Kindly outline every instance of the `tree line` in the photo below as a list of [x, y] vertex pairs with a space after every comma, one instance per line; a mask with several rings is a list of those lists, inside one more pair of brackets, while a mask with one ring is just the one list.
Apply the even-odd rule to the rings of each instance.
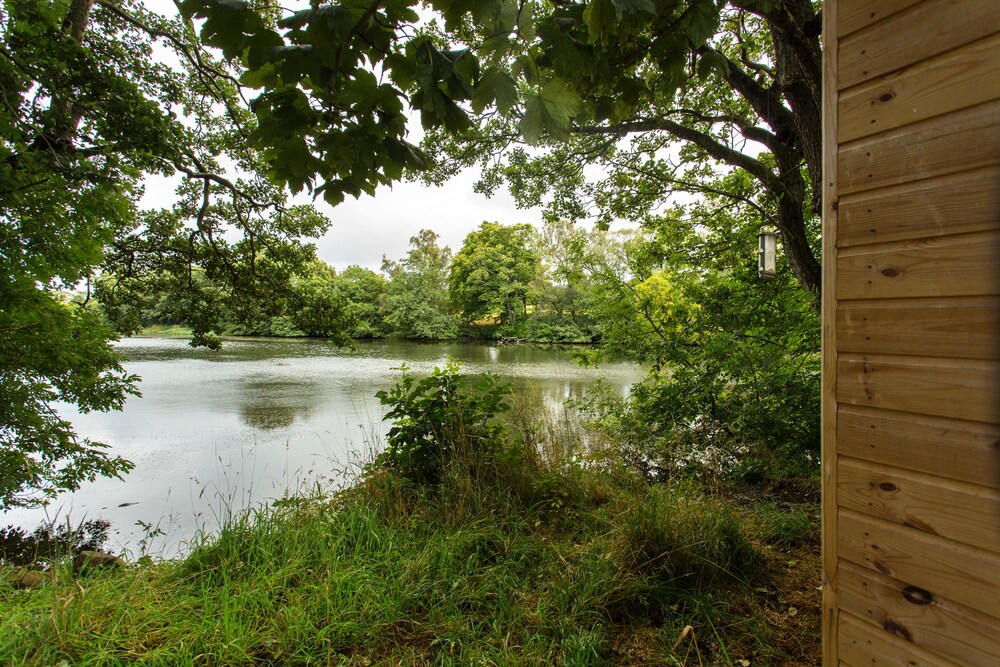
[[[215, 340], [224, 335], [297, 337], [317, 336], [338, 341], [392, 337], [429, 341], [464, 338], [547, 343], [598, 343], [601, 339], [601, 294], [594, 280], [597, 265], [632, 236], [627, 232], [585, 231], [566, 221], [554, 221], [539, 231], [527, 224], [504, 225], [486, 221], [468, 235], [457, 253], [440, 244], [436, 232], [424, 229], [411, 239], [408, 254], [397, 260], [384, 259], [380, 272], [354, 265], [339, 271], [316, 258], [291, 279], [296, 289], [312, 295], [310, 308], [286, 302], [283, 309], [263, 312], [258, 319], [249, 321], [230, 312], [231, 303], [225, 291], [201, 274], [203, 309], [214, 312], [215, 321], [207, 335]], [[154, 275], [151, 280], [131, 285], [130, 314], [117, 313], [117, 322], [124, 316], [144, 327], [159, 325], [184, 325], [191, 307], [188, 292]], [[339, 313], [337, 328], [315, 326], [310, 320], [315, 311]], [[100, 277], [102, 295], [124, 289], [111, 274]], [[101, 309], [100, 299], [93, 300], [93, 307]], [[86, 297], [78, 294], [72, 298], [79, 302]]]

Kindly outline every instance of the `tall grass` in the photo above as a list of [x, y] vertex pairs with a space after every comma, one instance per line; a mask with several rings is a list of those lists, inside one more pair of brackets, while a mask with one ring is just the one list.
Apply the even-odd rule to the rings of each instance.
[[751, 611], [760, 590], [771, 586], [763, 523], [695, 486], [651, 486], [610, 451], [583, 454], [564, 429], [520, 416], [523, 432], [474, 467], [454, 459], [434, 486], [419, 484], [390, 469], [371, 467], [354, 486], [324, 500], [291, 502], [234, 515], [217, 535], [205, 536], [184, 560], [76, 576], [66, 562], [56, 566], [51, 586], [24, 592], [0, 581], [0, 665], [175, 665], [395, 665], [404, 664], [471, 665], [734, 664], [738, 658], [775, 666], [789, 661], [763, 615]]

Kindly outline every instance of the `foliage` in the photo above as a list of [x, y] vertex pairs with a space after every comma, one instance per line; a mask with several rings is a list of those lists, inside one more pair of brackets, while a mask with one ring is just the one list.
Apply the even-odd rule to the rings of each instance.
[[478, 229], [467, 235], [462, 247], [452, 260], [449, 278], [450, 295], [451, 302], [467, 321], [490, 317], [498, 317], [501, 324], [516, 328], [518, 316], [526, 312], [528, 303], [534, 296], [533, 283], [540, 269], [540, 260], [536, 249], [533, 228], [528, 224], [506, 225], [484, 221]]
[[[204, 18], [203, 39], [246, 67], [242, 82], [261, 91], [253, 104], [260, 128], [252, 139], [264, 152], [275, 178], [297, 190], [309, 186], [333, 203], [428, 166], [428, 157], [405, 141], [404, 101], [420, 112], [425, 130], [431, 130], [425, 146], [449, 155], [427, 179], [438, 181], [475, 162], [488, 169], [481, 187], [488, 192], [506, 181], [522, 205], [548, 201], [555, 216], [577, 219], [595, 211], [604, 224], [617, 217], [640, 218], [673, 191], [706, 193], [700, 179], [721, 164], [751, 176], [756, 186], [750, 199], [732, 192], [734, 200], [758, 208], [784, 236], [784, 249], [798, 283], [818, 297], [820, 286], [819, 260], [806, 238], [818, 212], [821, 159], [821, 16], [810, 0], [771, 0], [725, 3], [703, 0], [660, 3], [599, 0], [554, 3], [510, 0], [432, 0], [426, 3], [444, 19], [425, 30], [417, 26], [416, 0], [396, 0], [374, 4], [335, 3], [296, 12], [271, 25], [246, 3], [227, 0], [185, 0], [185, 14]], [[586, 166], [596, 162], [612, 173], [588, 183]], [[684, 144], [678, 155], [669, 149], [675, 140]], [[544, 147], [541, 152], [524, 150], [521, 143]]]
[[506, 438], [504, 429], [497, 424], [496, 418], [510, 407], [505, 401], [511, 389], [495, 376], [485, 375], [472, 387], [467, 386], [467, 380], [459, 374], [460, 365], [450, 361], [444, 368], [435, 368], [430, 375], [417, 379], [404, 365], [401, 379], [390, 389], [376, 394], [382, 404], [390, 407], [384, 419], [394, 421], [388, 433], [386, 450], [379, 458], [379, 463], [418, 483], [434, 485], [439, 483], [449, 465], [455, 460], [470, 466], [481, 457], [486, 457], [502, 446]]
[[105, 551], [111, 524], [107, 520], [94, 519], [85, 521], [75, 527], [65, 524], [54, 525], [46, 524], [40, 526], [30, 533], [21, 528], [10, 526], [0, 529], [0, 565], [9, 566], [39, 566], [50, 567], [67, 558], [71, 558], [83, 551]]
[[[333, 204], [428, 166], [427, 155], [405, 140], [405, 103], [420, 112], [430, 145], [448, 153], [426, 177], [435, 181], [474, 161], [487, 166], [483, 190], [508, 183], [521, 203], [547, 202], [553, 215], [658, 222], [665, 197], [677, 190], [701, 194], [689, 213], [717, 195], [739, 211], [740, 238], [765, 222], [780, 229], [791, 275], [819, 303], [816, 219], [819, 203], [819, 14], [809, 0], [726, 3], [704, 0], [661, 3], [609, 0], [570, 2], [430, 0], [442, 22], [420, 23], [415, 0], [316, 4], [297, 12], [236, 0], [183, 0], [181, 18], [165, 19], [129, 1], [9, 2], [4, 4], [1, 76], [7, 96], [0, 120], [4, 148], [0, 181], [5, 228], [0, 255], [9, 284], [2, 312], [4, 392], [21, 404], [18, 420], [2, 425], [21, 450], [3, 463], [5, 502], [25, 502], [31, 487], [71, 488], [96, 474], [120, 474], [128, 465], [73, 437], [71, 429], [48, 411], [50, 401], [66, 398], [84, 410], [118, 408], [132, 387], [105, 344], [108, 335], [92, 317], [72, 315], [93, 344], [51, 370], [10, 360], [55, 357], [31, 315], [38, 299], [48, 299], [50, 319], [70, 317], [54, 307], [57, 292], [88, 280], [117, 328], [127, 333], [138, 329], [137, 303], [150, 286], [165, 294], [197, 344], [218, 346], [224, 318], [238, 324], [272, 322], [313, 335], [345, 337], [354, 326], [344, 303], [328, 298], [328, 287], [302, 276], [314, 252], [300, 240], [323, 232], [328, 222], [308, 207], [287, 207], [282, 187], [310, 190]], [[407, 337], [441, 338], [455, 335], [441, 278], [448, 263], [428, 249], [426, 268], [416, 256], [389, 268], [386, 321]], [[134, 209], [144, 174], [180, 175], [176, 202], [164, 210], [139, 213]], [[532, 282], [519, 280], [499, 312], [515, 330]], [[456, 296], [456, 303], [485, 312], [488, 289]], [[547, 297], [558, 314], [572, 295], [570, 283]], [[158, 45], [174, 51], [177, 67], [151, 56]], [[599, 183], [586, 180], [594, 163], [611, 170]], [[651, 301], [659, 288], [651, 282], [637, 298]], [[693, 274], [669, 269], [667, 283]], [[553, 326], [544, 335], [569, 336]]]
[[[136, 2], [5, 0], [0, 11], [0, 190], [0, 399], [6, 408], [0, 415], [0, 508], [41, 502], [96, 476], [124, 474], [131, 464], [107, 453], [101, 443], [80, 439], [53, 406], [62, 402], [80, 411], [119, 409], [136, 388], [136, 378], [125, 373], [109, 343], [115, 335], [92, 309], [64, 302], [64, 292], [85, 288], [84, 305], [96, 294], [119, 332], [137, 330], [143, 295], [151, 285], [167, 295], [176, 318], [192, 327], [194, 343], [216, 345], [222, 307], [242, 322], [283, 314], [277, 308], [302, 304], [288, 280], [314, 253], [300, 238], [321, 233], [327, 223], [309, 207], [286, 207], [284, 195], [262, 176], [259, 157], [246, 142], [254, 127], [225, 66], [201, 48], [188, 23], [151, 14]], [[180, 177], [176, 203], [161, 211], [137, 212], [143, 177], [151, 175]], [[336, 329], [336, 312], [313, 319], [319, 330]], [[172, 50], [179, 62], [175, 67], [153, 54], [156, 47]], [[239, 177], [227, 177], [220, 164], [232, 164]]]
[[384, 318], [385, 300], [388, 287], [386, 279], [373, 271], [353, 264], [340, 272], [335, 282], [337, 298], [344, 304], [345, 314], [354, 324], [350, 334], [352, 338], [381, 338], [389, 332]]
[[786, 264], [781, 263], [777, 279], [761, 282], [742, 247], [752, 247], [753, 235], [740, 210], [723, 211], [711, 199], [695, 212], [712, 215], [712, 227], [701, 225], [701, 216], [689, 217], [676, 209], [649, 226], [644, 237], [626, 244], [618, 257], [605, 256], [591, 263], [598, 288], [603, 335], [603, 356], [632, 358], [652, 366], [649, 375], [632, 389], [628, 403], [612, 396], [599, 404], [597, 424], [624, 439], [635, 452], [673, 470], [688, 468], [702, 472], [740, 474], [756, 466], [776, 477], [815, 465], [819, 451], [820, 326], [809, 296], [797, 288]]
[[[605, 226], [618, 219], [639, 222], [662, 213], [675, 193], [685, 193], [682, 203], [713, 193], [760, 214], [753, 226], [772, 225], [782, 233], [782, 247], [797, 282], [813, 295], [817, 308], [821, 281], [817, 247], [809, 242], [818, 224], [821, 161], [821, 98], [820, 13], [810, 0], [781, 0], [774, 2], [713, 2], [623, 3], [597, 0], [586, 2], [531, 3], [529, 24], [510, 37], [487, 23], [472, 21], [456, 30], [454, 19], [436, 34], [441, 43], [465, 42], [480, 56], [483, 77], [471, 104], [473, 127], [459, 136], [441, 129], [430, 131], [423, 146], [435, 156], [434, 171], [421, 177], [436, 182], [476, 163], [485, 170], [477, 189], [487, 193], [506, 185], [521, 206], [545, 205], [549, 218], [592, 219]], [[748, 177], [751, 188], [721, 189], [707, 183], [720, 173], [736, 173]], [[496, 80], [511, 81], [501, 95]]]
[[399, 263], [383, 260], [383, 270], [390, 276], [385, 299], [386, 321], [405, 338], [435, 340], [454, 338], [458, 332], [457, 323], [450, 312], [448, 296], [448, 270], [451, 260], [451, 250], [447, 247], [441, 248], [436, 243], [438, 235], [430, 230], [421, 230], [419, 234], [410, 239], [410, 249], [406, 257]]

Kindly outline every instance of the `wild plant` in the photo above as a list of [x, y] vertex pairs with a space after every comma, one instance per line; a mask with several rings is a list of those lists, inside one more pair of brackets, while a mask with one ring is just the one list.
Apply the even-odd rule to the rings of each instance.
[[404, 364], [400, 380], [387, 391], [379, 391], [376, 395], [382, 404], [390, 408], [384, 419], [394, 422], [388, 432], [386, 449], [376, 460], [376, 464], [392, 469], [408, 479], [421, 484], [438, 485], [447, 467], [457, 460], [471, 467], [470, 472], [475, 472], [490, 454], [499, 450], [506, 441], [506, 433], [496, 420], [497, 416], [508, 410], [509, 384], [492, 375], [484, 375], [473, 384], [460, 374], [460, 364], [450, 359], [443, 368], [437, 367], [427, 376], [418, 379]]

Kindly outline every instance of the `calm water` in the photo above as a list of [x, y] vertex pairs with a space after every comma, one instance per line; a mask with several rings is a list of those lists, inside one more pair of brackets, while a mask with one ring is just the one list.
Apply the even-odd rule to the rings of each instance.
[[427, 372], [450, 357], [463, 362], [463, 373], [491, 372], [507, 378], [518, 393], [558, 414], [565, 398], [580, 397], [599, 376], [624, 393], [641, 373], [628, 363], [585, 369], [573, 363], [571, 351], [536, 347], [469, 344], [359, 343], [356, 351], [342, 350], [322, 342], [302, 340], [228, 340], [221, 351], [190, 348], [185, 340], [137, 337], [120, 342], [128, 371], [140, 375], [142, 396], [130, 399], [123, 412], [82, 414], [64, 412], [83, 436], [109, 443], [115, 452], [131, 460], [136, 468], [123, 480], [98, 480], [58, 499], [45, 510], [9, 511], [0, 523], [33, 526], [44, 520], [105, 518], [113, 523], [112, 547], [135, 550], [143, 534], [136, 522], [145, 522], [165, 532], [152, 542], [153, 551], [176, 552], [200, 530], [213, 531], [227, 512], [266, 502], [293, 492], [344, 483], [345, 471], [378, 450], [386, 426], [381, 421], [384, 410], [373, 394], [393, 384], [404, 362], [416, 373]]

